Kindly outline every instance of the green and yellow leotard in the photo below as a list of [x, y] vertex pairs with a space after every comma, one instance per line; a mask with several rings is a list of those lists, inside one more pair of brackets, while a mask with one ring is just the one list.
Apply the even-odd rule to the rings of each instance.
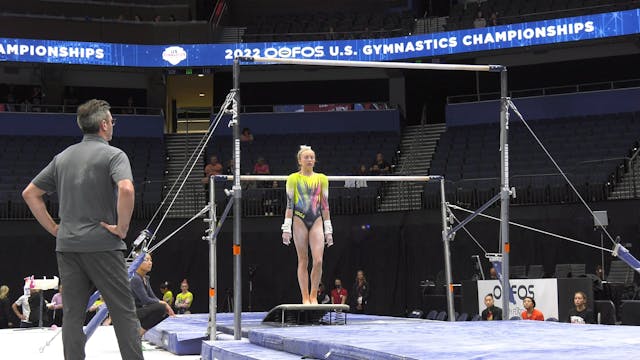
[[314, 173], [310, 176], [306, 176], [298, 172], [289, 175], [286, 182], [287, 204], [287, 208], [293, 210], [293, 214], [298, 217], [304, 222], [308, 229], [312, 227], [316, 219], [322, 216], [322, 210], [329, 210], [328, 199], [328, 179], [324, 174]]

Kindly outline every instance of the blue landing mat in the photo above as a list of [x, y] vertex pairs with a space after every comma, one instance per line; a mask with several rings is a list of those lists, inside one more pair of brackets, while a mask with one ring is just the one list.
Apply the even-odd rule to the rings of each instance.
[[[175, 317], [166, 319], [145, 333], [144, 339], [176, 355], [196, 355], [201, 353], [203, 340], [207, 340], [207, 332], [209, 313], [205, 314], [199, 314], [179, 315]], [[266, 314], [266, 312], [254, 313], [243, 313], [241, 318], [242, 322], [242, 336], [247, 337], [251, 325], [259, 325]], [[218, 331], [221, 331], [233, 334], [233, 313], [219, 313], [216, 318]]]
[[300, 355], [296, 355], [267, 348], [252, 344], [247, 339], [243, 339], [238, 341], [231, 340], [225, 341], [215, 341], [217, 342], [207, 341], [203, 342], [201, 355], [203, 360], [215, 360], [219, 359], [232, 360], [258, 360], [262, 359], [277, 360], [290, 360], [301, 359]]
[[378, 359], [382, 360], [421, 359], [562, 359], [598, 360], [615, 358], [622, 359], [638, 358], [640, 351], [640, 327], [595, 325], [579, 325], [550, 322], [521, 321], [479, 322], [463, 322], [455, 323], [407, 319], [383, 321], [362, 321], [345, 326], [326, 326], [254, 329], [248, 334], [251, 343], [280, 351], [326, 359]]

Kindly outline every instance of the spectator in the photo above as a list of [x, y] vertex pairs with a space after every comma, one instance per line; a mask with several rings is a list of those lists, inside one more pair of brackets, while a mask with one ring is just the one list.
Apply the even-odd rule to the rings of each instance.
[[225, 174], [228, 175], [234, 175], [234, 165], [235, 167], [234, 159], [230, 159], [227, 163], [227, 165], [225, 169]]
[[475, 28], [482, 28], [486, 27], [487, 24], [485, 19], [483, 16], [482, 11], [478, 11], [477, 14], [476, 18], [475, 18], [473, 23]]
[[73, 87], [68, 87], [67, 89], [67, 93], [63, 101], [64, 107], [63, 112], [75, 112], [78, 104], [79, 102], [78, 98], [75, 92], [75, 88]]
[[528, 296], [523, 299], [523, 305], [526, 310], [522, 312], [521, 316], [523, 320], [531, 320], [544, 321], [544, 317], [543, 313], [535, 308], [536, 304], [535, 300], [531, 297]]
[[[103, 295], [100, 295], [89, 308], [87, 311], [87, 313], [85, 321], [85, 325], [89, 323], [97, 313], [99, 309], [105, 302], [102, 296]], [[102, 325], [106, 326], [111, 324], [111, 319], [109, 315], [103, 322]]]
[[352, 305], [355, 310], [352, 312], [361, 314], [365, 313], [366, 308], [368, 301], [370, 287], [366, 278], [363, 270], [358, 270], [357, 274], [353, 288]]
[[40, 106], [38, 105], [42, 104], [43, 96], [43, 94], [41, 90], [41, 87], [37, 86], [32, 88], [32, 93], [30, 99], [31, 104], [33, 104], [31, 111], [36, 112], [41, 112], [42, 110]]
[[174, 304], [174, 296], [172, 292], [169, 288], [169, 283], [170, 282], [166, 281], [160, 285], [160, 291], [163, 296], [163, 301], [164, 301], [171, 306], [175, 305]]
[[63, 310], [63, 305], [62, 296], [63, 286], [61, 283], [58, 287], [58, 292], [52, 297], [51, 301], [46, 308], [53, 311], [52, 319], [54, 324], [58, 326], [62, 326]]
[[331, 300], [329, 296], [326, 292], [324, 285], [320, 283], [318, 288], [317, 299], [317, 303], [320, 304], [327, 304], [331, 303]]
[[240, 141], [243, 142], [252, 142], [254, 139], [254, 137], [249, 128], [244, 128], [240, 136]]
[[490, 17], [488, 25], [491, 26], [498, 26], [499, 24], [498, 17], [498, 13], [493, 11]]
[[[30, 289], [30, 293], [20, 296], [12, 306], [12, 308], [17, 317], [21, 320], [20, 327], [23, 328], [37, 327], [40, 319], [39, 305], [42, 292], [38, 289]], [[22, 306], [19, 312], [18, 306]], [[35, 308], [35, 312], [31, 310]]]
[[377, 153], [376, 158], [373, 164], [370, 168], [369, 170], [372, 176], [373, 175], [385, 175], [389, 173], [390, 171], [390, 166], [388, 162], [384, 159], [384, 155], [381, 153]]
[[269, 175], [270, 173], [270, 169], [269, 165], [265, 161], [264, 157], [260, 156], [261, 157], [258, 157], [257, 161], [254, 165], [253, 174], [258, 175]]
[[335, 287], [331, 292], [332, 303], [335, 304], [346, 304], [346, 303], [348, 299], [348, 294], [347, 290], [342, 287], [341, 279], [337, 278], [336, 278], [334, 283]]
[[176, 297], [174, 306], [176, 310], [176, 313], [181, 314], [190, 314], [190, 308], [193, 302], [193, 294], [187, 290], [190, 288], [186, 279], [184, 279], [180, 285], [181, 291]]
[[484, 302], [486, 307], [481, 314], [482, 320], [486, 320], [490, 321], [495, 320], [503, 320], [502, 313], [502, 309], [494, 305], [494, 298], [492, 294], [487, 294], [484, 299]]
[[[251, 172], [255, 175], [270, 175], [270, 169], [269, 165], [265, 161], [264, 157], [260, 156], [261, 157], [258, 157], [257, 161], [254, 165], [253, 172]], [[262, 188], [267, 188], [271, 187], [272, 183], [270, 182], [261, 181], [256, 183], [257, 187]]]
[[135, 110], [134, 100], [132, 96], [129, 96], [127, 100], [127, 105], [123, 112], [126, 114], [135, 114], [136, 111]]
[[13, 112], [16, 111], [16, 106], [15, 102], [16, 102], [15, 98], [13, 94], [10, 89], [10, 91], [7, 95], [7, 103], [5, 107], [5, 110], [9, 112]]
[[11, 314], [10, 310], [11, 306], [8, 296], [9, 291], [9, 287], [3, 284], [0, 288], [0, 329], [8, 328], [13, 326], [11, 319]]
[[210, 176], [221, 175], [222, 173], [223, 168], [222, 166], [218, 160], [218, 158], [216, 155], [212, 155], [209, 159], [209, 163], [205, 166], [205, 176], [202, 180], [203, 185], [204, 184], [208, 184]]
[[570, 323], [583, 324], [591, 324], [595, 323], [595, 318], [593, 310], [587, 308], [587, 297], [585, 293], [581, 291], [577, 291], [574, 295], [574, 308], [569, 310], [568, 320]]
[[265, 210], [265, 215], [272, 216], [281, 212], [280, 196], [279, 185], [277, 181], [267, 182], [270, 186], [270, 190], [265, 190], [264, 195], [263, 203]]
[[493, 267], [492, 266], [489, 270], [489, 280], [499, 280], [498, 274], [496, 269]]
[[596, 265], [595, 274], [600, 280], [604, 280], [604, 274], [603, 270], [602, 265]]
[[150, 283], [150, 279], [148, 275], [152, 268], [152, 259], [150, 254], [146, 254], [144, 260], [139, 266], [131, 280], [130, 284], [136, 307], [136, 313], [141, 325], [140, 335], [142, 335], [147, 331], [162, 321], [168, 316], [175, 316], [171, 306], [166, 302], [157, 298], [153, 292]]

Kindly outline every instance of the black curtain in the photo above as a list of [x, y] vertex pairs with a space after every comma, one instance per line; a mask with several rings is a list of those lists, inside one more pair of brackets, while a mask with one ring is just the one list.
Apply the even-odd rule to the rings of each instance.
[[[333, 217], [335, 245], [325, 250], [323, 281], [330, 290], [336, 277], [340, 278], [350, 292], [358, 269], [365, 270], [371, 289], [369, 311], [377, 314], [400, 315], [422, 305], [420, 281], [427, 279], [434, 280], [444, 267], [439, 209], [420, 211]], [[296, 273], [295, 248], [281, 245], [280, 228], [282, 217], [243, 218], [242, 249], [243, 285], [243, 310], [247, 311], [249, 303], [249, 267], [254, 268], [252, 311], [265, 311], [280, 303], [294, 303], [300, 301]], [[180, 280], [187, 278], [195, 298], [193, 308], [194, 312], [206, 312], [208, 308], [208, 243], [202, 239], [205, 224], [196, 220], [153, 253], [152, 285], [159, 295], [158, 285], [165, 280], [171, 282], [174, 293], [178, 293]], [[3, 249], [0, 264], [1, 283], [10, 285], [12, 301], [22, 293], [22, 279], [26, 276], [52, 276], [57, 274], [54, 239], [42, 230], [35, 221], [2, 221], [0, 239]], [[556, 263], [585, 263], [589, 274], [600, 261], [601, 251], [511, 226], [511, 265], [543, 264], [548, 277], [553, 274]], [[511, 220], [594, 244], [600, 245], [600, 231], [594, 231], [592, 219], [581, 206], [575, 204], [548, 206], [518, 206], [511, 209]], [[638, 200], [591, 204], [595, 210], [609, 210], [609, 231], [613, 236], [620, 235], [623, 243], [631, 243], [631, 253], [638, 255]], [[227, 311], [227, 289], [233, 289], [232, 264], [232, 220], [228, 220], [218, 239], [218, 277], [219, 311]], [[471, 255], [480, 254], [486, 271], [488, 267], [483, 252], [463, 231], [459, 231], [451, 245], [454, 283], [469, 279], [475, 274]], [[497, 222], [477, 217], [467, 228], [488, 252], [499, 252], [499, 227]], [[184, 220], [168, 219], [157, 236], [159, 240], [182, 224]], [[132, 224], [128, 240], [132, 240], [147, 222], [137, 221]], [[498, 216], [498, 208], [491, 208], [488, 213]], [[605, 238], [605, 247], [611, 248], [611, 241]], [[606, 263], [613, 258], [605, 254]], [[457, 213], [461, 220], [466, 214]], [[53, 292], [44, 294], [48, 299]]]

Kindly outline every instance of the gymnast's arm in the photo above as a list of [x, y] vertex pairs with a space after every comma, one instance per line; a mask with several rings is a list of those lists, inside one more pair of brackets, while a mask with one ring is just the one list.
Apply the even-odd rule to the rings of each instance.
[[23, 200], [24, 199], [33, 215], [43, 228], [55, 237], [57, 236], [58, 226], [52, 218], [46, 207], [43, 197], [45, 191], [37, 186], [32, 181], [24, 190], [22, 193]]
[[329, 193], [328, 178], [323, 175], [321, 181], [321, 189], [322, 193], [321, 200], [321, 209], [323, 220], [325, 240], [327, 247], [333, 246], [333, 229], [332, 224], [330, 219], [329, 202], [328, 204]]
[[284, 245], [289, 245], [292, 237], [292, 225], [294, 193], [295, 184], [291, 176], [288, 176], [286, 184], [286, 190], [287, 202], [284, 220], [281, 227], [282, 233], [282, 240]]

